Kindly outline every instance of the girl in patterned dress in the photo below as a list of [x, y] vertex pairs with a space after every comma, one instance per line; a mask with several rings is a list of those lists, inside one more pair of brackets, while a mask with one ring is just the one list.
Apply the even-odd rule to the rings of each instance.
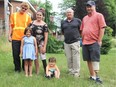
[[21, 49], [19, 50], [21, 50], [20, 54], [22, 57], [24, 61], [25, 77], [26, 75], [26, 77], [29, 76], [27, 75], [32, 76], [32, 60], [35, 60], [38, 52], [37, 51], [37, 43], [35, 37], [32, 36], [32, 32], [31, 28], [26, 28], [24, 32], [25, 35], [21, 41]]
[[[41, 60], [42, 60], [44, 71], [45, 74], [46, 72], [46, 65], [47, 67], [46, 58], [46, 49], [48, 37], [48, 26], [47, 25], [43, 20], [45, 14], [43, 9], [41, 9], [37, 11], [36, 16], [36, 20], [33, 21], [29, 26], [32, 30], [33, 31], [33, 35], [36, 39], [37, 40], [38, 50], [40, 54], [41, 55], [39, 55]], [[37, 75], [38, 73], [38, 59], [36, 59], [35, 62], [36, 70]]]

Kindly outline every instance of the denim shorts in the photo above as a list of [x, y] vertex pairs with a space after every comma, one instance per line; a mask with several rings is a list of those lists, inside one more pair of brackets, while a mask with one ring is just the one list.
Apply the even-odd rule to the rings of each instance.
[[100, 60], [100, 46], [97, 41], [96, 43], [95, 41], [95, 43], [88, 45], [84, 45], [82, 46], [82, 50], [83, 60], [86, 61], [95, 61], [99, 62]]

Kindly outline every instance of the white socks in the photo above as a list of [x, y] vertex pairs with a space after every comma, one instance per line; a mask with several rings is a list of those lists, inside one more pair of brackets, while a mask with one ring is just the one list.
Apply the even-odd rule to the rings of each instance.
[[96, 80], [96, 77], [94, 76], [90, 76], [95, 80]]

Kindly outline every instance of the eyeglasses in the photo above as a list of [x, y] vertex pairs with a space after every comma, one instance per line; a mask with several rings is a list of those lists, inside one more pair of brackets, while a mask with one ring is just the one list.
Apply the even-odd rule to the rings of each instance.
[[27, 10], [27, 8], [22, 7], [22, 9]]

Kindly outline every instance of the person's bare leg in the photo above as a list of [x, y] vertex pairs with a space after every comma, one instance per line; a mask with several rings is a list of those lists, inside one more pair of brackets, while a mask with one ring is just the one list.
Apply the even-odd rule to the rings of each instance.
[[32, 60], [29, 60], [29, 76], [32, 76]]
[[46, 72], [47, 76], [51, 77], [51, 73], [50, 70], [47, 74]]
[[59, 78], [58, 72], [56, 70], [55, 73], [55, 78]]
[[98, 77], [98, 73], [99, 71], [98, 70], [94, 70], [94, 71], [96, 75], [96, 77]]
[[24, 64], [25, 72], [25, 76], [28, 77], [28, 60], [24, 60]]
[[35, 60], [34, 60], [36, 72], [37, 76], [39, 73], [39, 63], [38, 58]]
[[93, 66], [91, 61], [87, 61], [88, 67], [90, 74], [90, 76], [96, 77], [96, 73], [94, 71]]

